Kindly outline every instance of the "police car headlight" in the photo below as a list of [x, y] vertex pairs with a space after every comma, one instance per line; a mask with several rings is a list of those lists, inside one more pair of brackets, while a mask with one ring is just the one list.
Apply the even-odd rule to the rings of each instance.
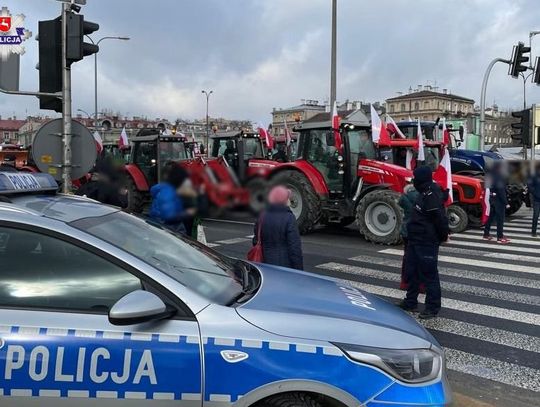
[[443, 364], [443, 355], [431, 349], [388, 349], [351, 345], [335, 344], [347, 354], [349, 358], [355, 361], [375, 366], [401, 381], [409, 383], [421, 383], [430, 381], [436, 379], [440, 375]]

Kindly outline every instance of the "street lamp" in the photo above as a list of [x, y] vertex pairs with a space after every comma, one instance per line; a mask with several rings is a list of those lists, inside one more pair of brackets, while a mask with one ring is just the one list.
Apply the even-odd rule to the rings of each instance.
[[[98, 116], [98, 71], [97, 58], [98, 52], [94, 53], [95, 61], [95, 70], [94, 74], [95, 78], [95, 92], [94, 103], [95, 107], [94, 114], [94, 129], [97, 130]], [[89, 35], [85, 36], [94, 44], [99, 46], [100, 42], [104, 40], [118, 40], [127, 41], [131, 39], [128, 37], [111, 36], [101, 37], [96, 43]]]
[[206, 149], [207, 155], [209, 152], [209, 99], [211, 94], [213, 94], [213, 90], [208, 91], [204, 90], [203, 89], [200, 93], [205, 94], [206, 98]]
[[77, 109], [77, 113], [78, 112], [84, 113], [89, 119], [91, 119], [91, 115], [86, 111], [82, 109]]

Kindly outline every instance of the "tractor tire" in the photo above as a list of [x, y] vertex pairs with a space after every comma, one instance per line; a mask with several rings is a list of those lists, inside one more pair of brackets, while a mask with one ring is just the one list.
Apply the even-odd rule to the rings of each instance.
[[322, 407], [320, 402], [316, 400], [313, 396], [303, 393], [292, 392], [288, 393], [280, 394], [276, 395], [263, 400], [261, 402], [257, 403], [257, 407]]
[[447, 213], [449, 228], [451, 233], [460, 233], [466, 230], [468, 226], [469, 222], [469, 218], [467, 212], [457, 204], [451, 204], [447, 209]]
[[127, 211], [135, 213], [142, 213], [144, 209], [145, 199], [145, 192], [139, 191], [136, 186], [135, 182], [129, 177], [126, 181], [126, 188], [128, 192], [128, 204]]
[[271, 181], [272, 185], [282, 185], [291, 190], [291, 210], [295, 216], [301, 234], [305, 234], [311, 232], [320, 220], [322, 213], [321, 202], [319, 197], [306, 177], [302, 174], [296, 171], [283, 171], [275, 176]]
[[247, 182], [246, 187], [249, 193], [249, 208], [254, 214], [258, 214], [265, 208], [266, 204], [266, 200], [268, 191], [267, 182], [260, 178], [254, 178]]
[[400, 231], [403, 220], [403, 212], [398, 202], [400, 197], [398, 193], [388, 190], [376, 190], [365, 195], [359, 203], [356, 210], [356, 220], [360, 233], [369, 241], [379, 244], [393, 245], [401, 243], [401, 236]]

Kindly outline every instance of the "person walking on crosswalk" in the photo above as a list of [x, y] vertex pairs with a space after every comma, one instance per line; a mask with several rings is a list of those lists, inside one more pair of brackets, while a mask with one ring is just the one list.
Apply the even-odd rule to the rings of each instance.
[[427, 166], [422, 166], [415, 169], [413, 183], [419, 194], [411, 213], [407, 228], [408, 240], [406, 252], [405, 269], [408, 285], [406, 297], [398, 305], [403, 309], [409, 311], [416, 311], [418, 306], [418, 299], [420, 283], [424, 282], [426, 290], [425, 309], [418, 315], [422, 320], [436, 317], [441, 307], [441, 289], [438, 268], [439, 245], [448, 239], [449, 229], [448, 220], [444, 206], [444, 194], [440, 187], [433, 182], [431, 168]]
[[504, 236], [504, 231], [505, 211], [509, 206], [506, 193], [506, 188], [507, 184], [505, 170], [502, 162], [496, 160], [492, 169], [487, 175], [486, 180], [486, 186], [490, 191], [490, 212], [489, 217], [485, 225], [484, 230], [483, 238], [487, 240], [493, 240], [490, 234], [492, 223], [495, 221], [497, 225], [497, 244], [507, 244], [511, 241]]
[[530, 176], [527, 184], [528, 186], [528, 191], [530, 195], [531, 203], [533, 209], [532, 228], [531, 232], [533, 237], [537, 237], [537, 231], [538, 221], [540, 213], [540, 165], [537, 165], [534, 173]]

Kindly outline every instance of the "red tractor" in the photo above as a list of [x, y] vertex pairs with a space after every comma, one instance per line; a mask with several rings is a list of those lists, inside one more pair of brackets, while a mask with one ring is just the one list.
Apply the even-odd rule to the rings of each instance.
[[211, 207], [215, 209], [221, 209], [247, 205], [248, 201], [247, 191], [240, 187], [231, 176], [226, 164], [219, 160], [207, 160], [202, 157], [193, 157], [190, 150], [186, 149], [184, 137], [172, 135], [162, 135], [159, 129], [143, 129], [131, 140], [131, 151], [129, 163], [125, 167], [127, 179], [129, 209], [135, 212], [142, 212], [144, 207], [150, 200], [150, 187], [161, 181], [163, 167], [172, 163], [177, 163], [187, 170], [195, 187], [204, 186]]

